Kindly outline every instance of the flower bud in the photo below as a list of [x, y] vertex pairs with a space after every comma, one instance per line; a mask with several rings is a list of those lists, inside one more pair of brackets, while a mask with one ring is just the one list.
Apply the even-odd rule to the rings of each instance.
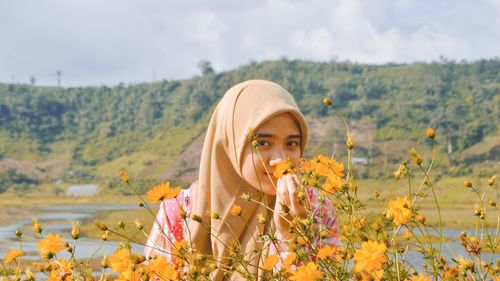
[[71, 237], [75, 240], [77, 240], [80, 236], [80, 224], [78, 221], [72, 224]]
[[103, 223], [97, 220], [95, 220], [94, 223], [97, 228], [102, 231], [104, 231], [108, 230], [108, 227]]
[[420, 223], [424, 224], [426, 220], [425, 216], [421, 214], [417, 214], [419, 215], [416, 215], [415, 220]]
[[187, 217], [187, 212], [183, 209], [185, 208], [180, 208], [180, 214], [179, 212], [181, 219], [185, 220]]
[[16, 229], [15, 235], [19, 238], [23, 237], [22, 236], [22, 232], [19, 228], [17, 231]]
[[107, 241], [109, 238], [109, 232], [107, 229], [104, 234], [101, 236], [103, 237], [101, 237], [103, 241]]
[[329, 106], [333, 105], [332, 104], [331, 99], [327, 97], [326, 96], [323, 100], [323, 104]]
[[134, 222], [136, 227], [140, 230], [142, 230], [144, 227], [142, 223], [143, 222], [140, 222], [137, 218]]
[[124, 229], [125, 227], [125, 223], [121, 220], [119, 221], [118, 222], [118, 226], [120, 229]]
[[264, 214], [262, 213], [261, 212], [258, 216], [258, 220], [260, 224], [266, 224], [267, 220]]
[[33, 219], [32, 221], [33, 229], [34, 232], [40, 234], [43, 230], [42, 226], [39, 224], [37, 219]]
[[129, 176], [127, 174], [124, 170], [121, 170], [119, 173], [120, 178], [121, 176], [122, 181], [128, 184], [129, 180]]
[[421, 157], [417, 152], [415, 148], [412, 148], [411, 150], [412, 162], [417, 165], [421, 165], [423, 161]]
[[241, 196], [241, 197], [244, 201], [248, 201], [247, 202], [251, 200], [251, 198], [250, 194], [246, 193], [243, 193]]
[[492, 177], [488, 179], [488, 184], [489, 186], [493, 186], [495, 184], [496, 180], [496, 176], [492, 176]]
[[491, 207], [496, 207], [496, 201], [492, 200], [488, 200], [490, 201], [488, 202]]
[[427, 128], [426, 132], [426, 136], [431, 139], [434, 139], [436, 135], [436, 133], [434, 129], [430, 127], [428, 128]]
[[198, 223], [202, 223], [202, 219], [199, 215], [193, 214], [191, 217], [192, 220], [198, 222]]
[[220, 214], [216, 212], [210, 212], [210, 217], [215, 220], [220, 219]]
[[351, 133], [348, 133], [347, 136], [346, 145], [349, 150], [353, 149], [355, 146], [355, 142], [353, 137]]
[[25, 272], [25, 281], [35, 281], [35, 276], [31, 270], [29, 269], [31, 268], [27, 268]]
[[105, 254], [102, 259], [101, 263], [101, 267], [105, 269], [107, 269], [109, 266], [108, 258], [107, 258], [106, 254]]

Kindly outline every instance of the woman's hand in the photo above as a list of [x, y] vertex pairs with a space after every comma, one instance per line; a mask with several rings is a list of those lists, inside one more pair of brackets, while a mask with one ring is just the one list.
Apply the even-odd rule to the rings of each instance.
[[288, 239], [290, 235], [289, 230], [289, 222], [294, 217], [300, 217], [302, 218], [306, 216], [306, 207], [300, 204], [298, 188], [300, 184], [296, 175], [286, 174], [277, 181], [277, 194], [273, 217], [279, 237], [277, 238]]

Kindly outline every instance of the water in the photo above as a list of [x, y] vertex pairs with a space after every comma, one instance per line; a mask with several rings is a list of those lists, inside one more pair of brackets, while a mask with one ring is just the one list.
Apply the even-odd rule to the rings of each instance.
[[[97, 211], [107, 211], [139, 209], [137, 205], [112, 204], [102, 205], [88, 205], [86, 204], [76, 205], [65, 204], [67, 205], [60, 205], [44, 206], [33, 210], [33, 213], [29, 214], [22, 218], [8, 225], [0, 225], [0, 257], [4, 257], [5, 253], [12, 249], [20, 249], [20, 244], [15, 234], [16, 229], [22, 230], [23, 236], [22, 248], [24, 253], [23, 259], [32, 260], [40, 259], [37, 248], [37, 244], [39, 240], [32, 231], [32, 218], [37, 218], [44, 229], [43, 234], [51, 233], [58, 234], [64, 237], [69, 244], [73, 246], [73, 241], [70, 235], [71, 224], [77, 220], [83, 223], [90, 221], [94, 218]], [[92, 257], [101, 257], [105, 254], [110, 256], [117, 247], [119, 243], [108, 241], [102, 243], [102, 240], [92, 239], [83, 237], [77, 240], [76, 246], [75, 257], [79, 259], [84, 259]], [[138, 253], [143, 253], [143, 247], [134, 243], [132, 246], [132, 251]], [[57, 257], [69, 258], [70, 254], [63, 250]]]
[[81, 184], [77, 185], [70, 185], [66, 191], [66, 195], [69, 196], [83, 196], [88, 197], [95, 196], [97, 193], [97, 187], [99, 186], [92, 184]]

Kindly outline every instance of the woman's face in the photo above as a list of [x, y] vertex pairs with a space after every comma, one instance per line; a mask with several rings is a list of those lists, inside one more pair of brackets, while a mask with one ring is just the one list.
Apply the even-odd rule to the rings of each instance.
[[288, 113], [283, 113], [272, 118], [264, 123], [254, 131], [258, 144], [258, 148], [253, 148], [247, 143], [243, 152], [242, 163], [242, 173], [245, 180], [256, 189], [270, 195], [276, 195], [276, 190], [277, 178], [273, 178], [273, 173], [277, 165], [287, 158], [296, 166], [301, 156], [301, 134], [300, 129], [296, 121], [292, 115]]

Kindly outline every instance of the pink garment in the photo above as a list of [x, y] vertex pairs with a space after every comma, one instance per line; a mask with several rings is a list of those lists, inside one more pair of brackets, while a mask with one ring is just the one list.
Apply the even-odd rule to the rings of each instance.
[[[182, 219], [180, 215], [181, 208], [185, 209], [188, 219], [190, 214], [193, 191], [196, 190], [197, 182], [194, 182], [189, 189], [182, 190], [175, 199], [165, 200], [161, 204], [144, 250], [146, 258], [153, 257], [159, 254], [166, 256], [170, 260], [170, 254], [174, 243], [183, 239], [183, 228]], [[339, 238], [339, 226], [336, 212], [331, 201], [326, 199], [322, 205], [318, 199], [318, 194], [312, 188], [308, 188], [307, 191], [309, 201], [314, 211], [315, 221], [320, 225], [326, 228], [329, 232], [328, 238], [324, 239], [320, 242], [318, 237], [318, 243], [326, 244], [337, 247], [341, 246]], [[286, 258], [286, 243], [281, 243], [279, 251], [273, 244], [270, 249], [270, 255], [280, 252], [283, 258]], [[277, 267], [280, 267], [278, 263]]]
[[180, 213], [181, 207], [186, 210], [188, 219], [190, 216], [191, 202], [193, 201], [191, 198], [193, 191], [197, 185], [197, 180], [188, 188], [190, 189], [181, 190], [176, 198], [162, 201], [152, 228], [147, 241], [144, 251], [146, 258], [153, 257], [159, 254], [166, 256], [170, 260], [170, 254], [174, 243], [183, 239], [182, 220]]

